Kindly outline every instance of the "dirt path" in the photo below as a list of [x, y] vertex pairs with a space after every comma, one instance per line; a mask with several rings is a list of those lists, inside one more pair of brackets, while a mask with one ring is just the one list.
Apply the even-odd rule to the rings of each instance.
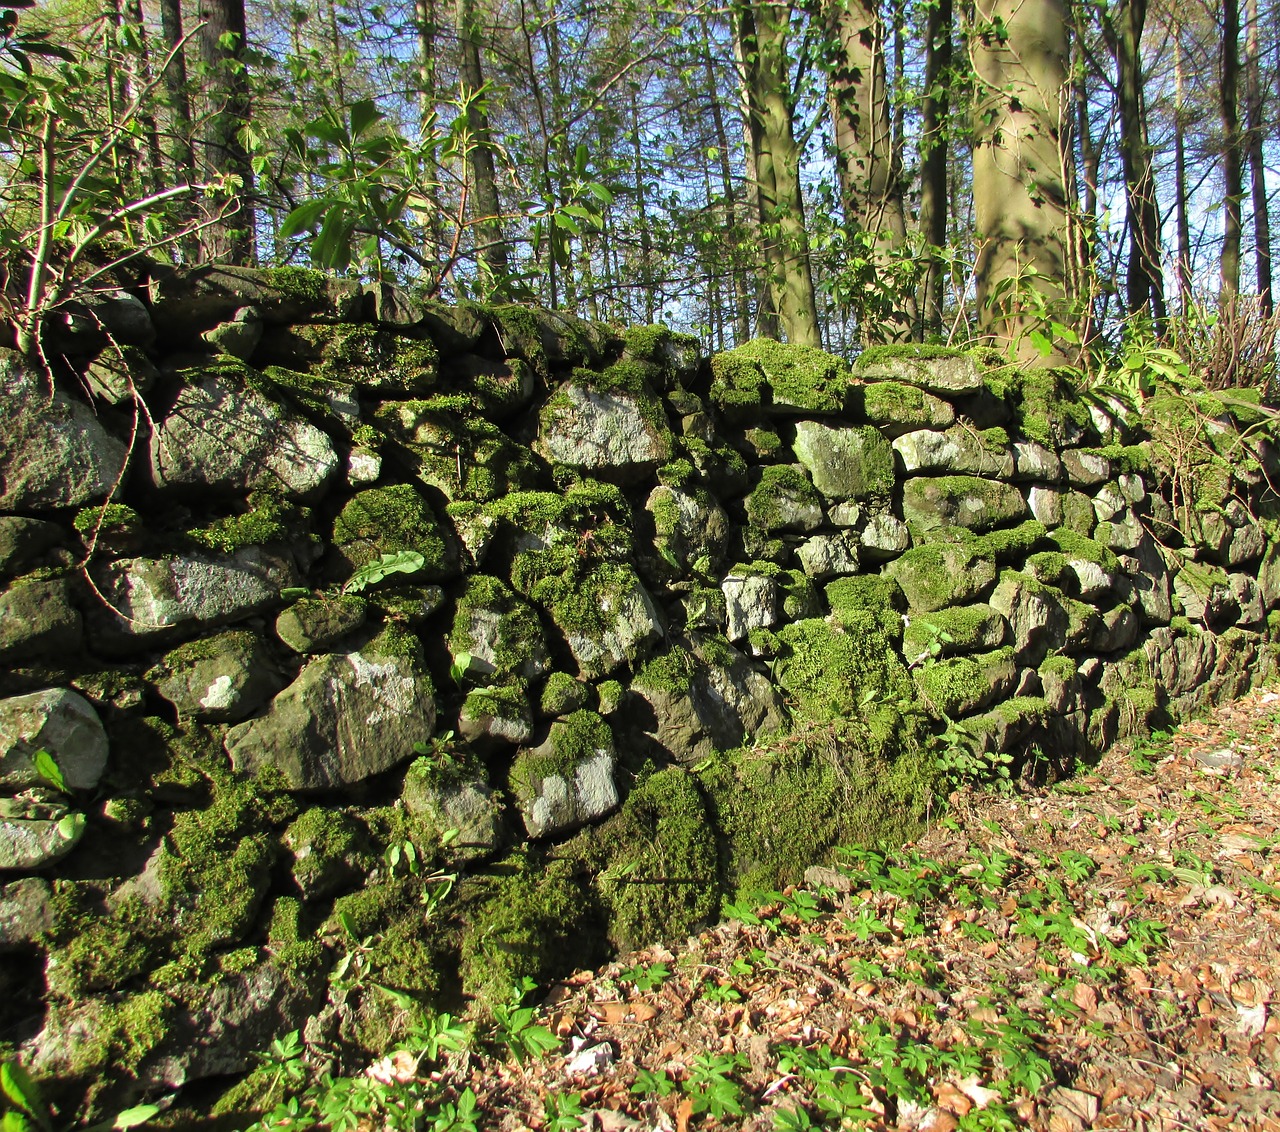
[[1280, 695], [1258, 692], [1133, 753], [1111, 752], [1092, 773], [1031, 795], [962, 794], [923, 841], [889, 857], [870, 852], [848, 854], [843, 868], [810, 870], [807, 886], [723, 923], [675, 952], [655, 948], [555, 987], [535, 1019], [512, 1014], [505, 1035], [516, 1049], [556, 1034], [564, 1051], [525, 1062], [461, 1054], [430, 1076], [430, 1091], [446, 1104], [478, 1100], [475, 1120], [426, 1127], [637, 1130], [867, 1128], [932, 1130], [1029, 1128], [1065, 1132], [1087, 1128], [1280, 1129]]

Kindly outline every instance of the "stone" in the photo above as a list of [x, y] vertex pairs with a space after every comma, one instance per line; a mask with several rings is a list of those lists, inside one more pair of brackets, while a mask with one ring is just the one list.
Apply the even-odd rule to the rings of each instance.
[[731, 571], [722, 581], [721, 588], [725, 598], [727, 621], [727, 637], [731, 642], [745, 639], [753, 630], [770, 628], [778, 622], [779, 588], [775, 578], [766, 574]]
[[1011, 478], [1014, 471], [1014, 456], [1006, 444], [992, 444], [980, 433], [970, 427], [956, 426], [944, 432], [922, 430], [903, 434], [891, 442], [907, 473], [922, 471], [971, 474], [1003, 479]]
[[123, 347], [119, 350], [107, 348], [88, 365], [85, 374], [85, 383], [94, 398], [113, 405], [129, 404], [152, 387], [159, 378], [159, 371], [146, 354], [136, 347]]
[[904, 353], [895, 356], [876, 350], [865, 353], [855, 368], [855, 375], [867, 382], [890, 380], [918, 386], [930, 392], [946, 396], [980, 391], [984, 386], [983, 374], [977, 363], [971, 356], [958, 352], [933, 356], [910, 356]]
[[916, 477], [906, 480], [903, 486], [903, 514], [906, 521], [916, 523], [925, 531], [952, 524], [977, 531], [983, 531], [1023, 519], [1027, 514], [1027, 504], [1016, 487], [1000, 481], [968, 476], [957, 475], [936, 478]]
[[528, 836], [534, 839], [560, 835], [606, 816], [618, 807], [620, 801], [614, 777], [617, 760], [612, 732], [607, 722], [593, 712], [582, 711], [552, 723], [547, 738], [539, 747], [519, 751], [510, 773], [510, 783]]
[[749, 523], [764, 532], [775, 533], [779, 532], [808, 533], [822, 525], [823, 513], [821, 498], [800, 466], [774, 465], [762, 469], [759, 482], [745, 501], [745, 509]]
[[167, 654], [159, 665], [155, 678], [157, 692], [174, 705], [180, 717], [213, 722], [238, 722], [257, 710], [279, 690], [282, 682], [263, 642], [253, 632], [235, 630], [192, 642]]
[[869, 562], [886, 562], [908, 550], [911, 545], [911, 535], [906, 525], [890, 513], [884, 512], [870, 515], [858, 537], [862, 557]]
[[346, 478], [349, 485], [356, 488], [374, 484], [380, 479], [382, 472], [382, 456], [376, 452], [365, 449], [354, 449], [347, 455]]
[[1062, 525], [1085, 537], [1092, 537], [1096, 526], [1096, 516], [1091, 498], [1081, 492], [1069, 491], [1062, 498]]
[[629, 484], [639, 482], [672, 457], [673, 441], [660, 402], [647, 390], [632, 392], [624, 389], [602, 390], [575, 381], [562, 384], [541, 410], [535, 448], [544, 458], [607, 481]]
[[1188, 563], [1173, 575], [1172, 585], [1174, 595], [1181, 604], [1185, 615], [1189, 620], [1212, 626], [1221, 625], [1229, 619], [1233, 621], [1238, 610], [1226, 573]]
[[747, 740], [774, 732], [785, 726], [785, 708], [776, 688], [743, 654], [715, 639], [695, 634], [649, 662], [632, 681], [627, 722], [630, 729], [646, 735], [678, 762], [692, 766], [717, 753], [738, 748]]
[[1062, 647], [1068, 636], [1069, 618], [1057, 592], [1032, 580], [1029, 576], [1006, 570], [989, 600], [992, 607], [1001, 613], [1010, 625], [1015, 656], [1019, 663], [1036, 665], [1052, 650]]
[[37, 752], [46, 751], [57, 765], [68, 789], [90, 791], [96, 788], [106, 768], [108, 753], [107, 734], [93, 706], [80, 694], [65, 688], [52, 688], [0, 700], [0, 787], [10, 791], [49, 785], [34, 765]]
[[459, 549], [450, 527], [439, 519], [423, 492], [410, 482], [364, 489], [348, 500], [334, 521], [332, 539], [336, 557], [352, 574], [384, 555], [410, 551], [422, 555], [423, 565], [412, 576], [434, 581], [451, 580], [459, 571]]
[[150, 443], [152, 479], [156, 486], [234, 492], [261, 490], [280, 492], [305, 502], [320, 498], [340, 463], [328, 435], [236, 378], [213, 371], [197, 377], [181, 390], [173, 407], [154, 432]]
[[834, 428], [815, 421], [802, 420], [797, 422], [793, 448], [797, 460], [809, 473], [818, 492], [829, 501], [840, 501], [887, 497], [892, 493], [895, 481], [892, 450], [880, 432], [872, 427]]
[[1140, 475], [1125, 472], [1117, 476], [1117, 486], [1124, 499], [1132, 505], [1136, 506], [1142, 503], [1147, 497], [1146, 485]]
[[1099, 453], [1085, 449], [1066, 449], [1060, 453], [1061, 463], [1071, 486], [1077, 488], [1091, 488], [1103, 483], [1112, 478], [1113, 471], [1111, 461]]
[[892, 439], [904, 433], [923, 428], [944, 430], [954, 423], [957, 414], [952, 405], [914, 385], [882, 379], [860, 387], [862, 415], [887, 438]]
[[216, 351], [246, 362], [252, 357], [263, 336], [263, 325], [260, 312], [253, 305], [237, 309], [229, 321], [219, 323], [204, 332], [201, 338]]
[[0, 433], [0, 510], [21, 511], [79, 507], [108, 498], [123, 475], [128, 454], [126, 445], [109, 433], [88, 406], [49, 388], [44, 379], [16, 352], [0, 349], [0, 401], [5, 407], [5, 424]]
[[374, 859], [369, 849], [364, 829], [351, 815], [335, 808], [317, 806], [304, 812], [285, 829], [281, 839], [284, 847], [292, 857], [292, 875], [304, 901], [311, 902], [330, 896], [362, 879], [372, 866]]
[[828, 511], [829, 522], [833, 526], [843, 528], [850, 528], [857, 527], [862, 521], [865, 509], [862, 504], [851, 501], [843, 501], [831, 505]]
[[699, 587], [688, 593], [681, 596], [685, 627], [691, 631], [706, 631], [716, 633], [724, 633], [727, 628], [727, 602], [723, 592], [720, 588]]
[[1103, 612], [1094, 630], [1089, 646], [1099, 653], [1109, 653], [1131, 649], [1138, 639], [1140, 625], [1138, 616], [1130, 607], [1122, 605]]
[[927, 614], [916, 614], [909, 619], [904, 632], [902, 647], [904, 657], [912, 665], [926, 663], [931, 659], [955, 654], [992, 650], [1005, 644], [1009, 629], [1003, 615], [987, 603], [975, 603], [940, 610]]
[[1064, 472], [1061, 460], [1051, 449], [1034, 441], [1022, 440], [1014, 443], [1014, 478], [1021, 480], [1032, 480], [1044, 483], [1055, 483], [1063, 480]]
[[1041, 687], [1041, 694], [1045, 699], [1049, 712], [1056, 715], [1064, 715], [1075, 709], [1080, 687], [1080, 682], [1074, 662], [1068, 657], [1051, 656], [1041, 664], [1038, 671]]
[[756, 423], [761, 415], [786, 416], [841, 413], [849, 402], [851, 391], [850, 370], [844, 360], [814, 347], [782, 343], [766, 338], [757, 338], [731, 350], [716, 354], [710, 360], [712, 375], [710, 398], [732, 420]]
[[1264, 531], [1258, 524], [1251, 523], [1235, 529], [1228, 547], [1227, 560], [1229, 566], [1236, 568], [1261, 558], [1265, 551], [1267, 545]]
[[1028, 489], [1027, 496], [1028, 507], [1033, 517], [1047, 527], [1052, 528], [1063, 523], [1063, 492], [1059, 489], [1051, 486], [1037, 485]]
[[340, 789], [381, 773], [413, 757], [416, 745], [427, 740], [434, 732], [436, 712], [429, 676], [416, 659], [405, 656], [369, 656], [357, 653], [324, 655], [308, 661], [295, 681], [276, 696], [264, 716], [228, 728], [224, 744], [234, 767], [241, 774], [255, 774], [270, 768], [290, 789], [302, 791]]
[[406, 811], [442, 834], [450, 830], [458, 831], [448, 850], [466, 858], [482, 857], [499, 849], [502, 840], [501, 803], [481, 772], [443, 773], [425, 757], [410, 765], [401, 795]]
[[450, 354], [461, 355], [472, 351], [492, 329], [492, 320], [486, 308], [478, 303], [462, 300], [452, 305], [419, 298], [400, 286], [387, 283], [368, 283], [364, 289], [373, 302], [373, 316], [378, 323], [398, 333], [418, 337], [429, 337], [441, 349]]
[[233, 555], [189, 554], [157, 559], [132, 558], [97, 565], [90, 570], [106, 605], [93, 607], [87, 615], [94, 648], [116, 653], [133, 651], [263, 612], [281, 603], [280, 590], [298, 586], [301, 580], [292, 558], [251, 545]]
[[833, 577], [857, 573], [859, 568], [858, 541], [851, 533], [842, 532], [838, 534], [819, 534], [808, 539], [797, 548], [797, 556], [806, 575], [816, 580], [826, 580]]
[[147, 306], [135, 295], [123, 289], [96, 293], [87, 300], [87, 306], [116, 344], [146, 349], [153, 345], [156, 339], [156, 330]]
[[1130, 505], [1117, 483], [1107, 483], [1102, 485], [1093, 499], [1094, 510], [1099, 522], [1110, 521], [1117, 515], [1125, 511]]
[[1268, 611], [1280, 604], [1280, 542], [1269, 542], [1258, 569], [1257, 579], [1261, 595]]
[[680, 576], [694, 572], [695, 564], [700, 564], [696, 572], [709, 573], [716, 572], [724, 561], [731, 526], [725, 511], [708, 492], [698, 489], [689, 490], [660, 485], [650, 493], [644, 507], [652, 517], [655, 531], [655, 546], [662, 557]]
[[15, 798], [0, 798], [0, 871], [33, 871], [54, 864], [72, 851], [83, 836], [85, 825], [83, 814], [68, 811], [67, 807], [54, 803], [28, 802]]
[[518, 746], [528, 743], [533, 735], [533, 714], [526, 689], [521, 684], [508, 684], [472, 689], [468, 691], [459, 712], [459, 733], [478, 753], [489, 753], [507, 745]]
[[1170, 581], [1165, 561], [1153, 539], [1148, 534], [1134, 551], [1119, 558], [1119, 564], [1131, 580], [1141, 616], [1145, 625], [1167, 625], [1172, 617], [1172, 607]]
[[13, 661], [42, 657], [66, 659], [79, 653], [83, 640], [82, 616], [73, 602], [73, 582], [68, 576], [48, 579], [31, 578], [17, 581], [0, 595], [0, 660]]
[[912, 611], [927, 613], [953, 605], [961, 605], [979, 598], [996, 580], [997, 569], [994, 561], [986, 557], [979, 557], [963, 545], [950, 543], [938, 543], [913, 548], [883, 568], [883, 573], [898, 582]]
[[25, 948], [37, 943], [43, 936], [54, 929], [53, 893], [48, 883], [40, 877], [25, 877], [0, 887], [0, 954]]
[[1237, 624], [1244, 626], [1260, 625], [1266, 618], [1266, 612], [1259, 587], [1255, 579], [1245, 573], [1236, 573], [1229, 576], [1230, 589], [1240, 611]]
[[351, 593], [302, 598], [280, 613], [275, 622], [275, 631], [280, 640], [297, 654], [310, 654], [328, 651], [333, 645], [365, 623], [368, 605], [363, 597]]
[[1146, 535], [1146, 531], [1139, 516], [1132, 506], [1128, 506], [1108, 520], [1097, 524], [1092, 537], [1113, 551], [1120, 552], [1132, 551], [1138, 547]]
[[498, 577], [476, 574], [468, 577], [457, 603], [448, 645], [452, 657], [469, 656], [469, 672], [479, 676], [504, 681], [514, 678], [532, 682], [547, 673], [551, 667], [547, 644], [536, 611]]
[[488, 416], [495, 419], [502, 419], [528, 408], [539, 389], [536, 373], [528, 363], [518, 358], [499, 360], [467, 354], [450, 360], [447, 371], [450, 383], [466, 393], [477, 398]]
[[921, 696], [935, 714], [947, 718], [955, 718], [972, 714], [1009, 694], [1015, 685], [1019, 673], [1009, 649], [1003, 649], [995, 653], [977, 657], [962, 656], [950, 657], [916, 669], [913, 674]]
[[64, 544], [66, 537], [62, 527], [52, 522], [19, 516], [0, 516], [0, 576], [16, 576], [49, 561], [50, 553]]

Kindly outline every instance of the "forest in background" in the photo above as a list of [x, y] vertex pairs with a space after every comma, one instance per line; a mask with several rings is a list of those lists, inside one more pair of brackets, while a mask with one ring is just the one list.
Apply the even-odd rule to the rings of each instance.
[[428, 296], [529, 301], [627, 325], [663, 320], [722, 349], [761, 334], [848, 352], [882, 341], [970, 341], [975, 331], [1062, 360], [1079, 360], [1081, 345], [1115, 346], [1127, 326], [1169, 338], [1211, 378], [1268, 379], [1274, 342], [1267, 159], [1276, 157], [1280, 8], [1255, 0], [1130, 0], [1117, 4], [1079, 0], [812, 0], [807, 4], [598, 4], [590, 0], [425, 0], [364, 4], [270, 0], [112, 0], [104, 9], [78, 0], [1, 0], [0, 241], [7, 250], [5, 301], [19, 341], [95, 270], [136, 249], [181, 261], [311, 263], [335, 271], [412, 283]]

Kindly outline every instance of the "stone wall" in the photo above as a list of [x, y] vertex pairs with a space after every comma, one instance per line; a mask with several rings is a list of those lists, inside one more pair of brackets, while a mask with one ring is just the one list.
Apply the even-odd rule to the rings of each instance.
[[388, 1043], [406, 1014], [380, 986], [451, 1005], [709, 921], [725, 896], [781, 885], [840, 842], [909, 836], [950, 773], [1052, 772], [1115, 741], [1240, 691], [1272, 669], [1270, 614], [1280, 599], [1280, 549], [1268, 539], [1276, 463], [1268, 415], [1247, 392], [1215, 398], [1165, 390], [1127, 425], [1117, 405], [1085, 402], [1055, 373], [1019, 374], [993, 358], [945, 350], [869, 351], [854, 366], [818, 351], [761, 341], [706, 359], [695, 341], [654, 326], [621, 332], [549, 311], [438, 305], [297, 270], [156, 269], [148, 280], [64, 317], [48, 334], [57, 387], [14, 353], [0, 353], [8, 425], [0, 447], [0, 1034], [67, 1096], [108, 1091], [117, 1099], [246, 1070], [272, 1037], [301, 1026], [314, 1052], [342, 1061]]

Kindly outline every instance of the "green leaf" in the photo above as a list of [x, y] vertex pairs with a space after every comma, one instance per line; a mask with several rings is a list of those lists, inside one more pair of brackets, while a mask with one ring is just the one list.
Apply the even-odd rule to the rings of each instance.
[[46, 1106], [37, 1083], [23, 1066], [15, 1059], [0, 1063], [0, 1092], [13, 1108], [30, 1117], [42, 1128], [47, 1128], [49, 1124]]
[[135, 1127], [150, 1120], [159, 1113], [160, 1109], [153, 1105], [141, 1105], [125, 1110], [118, 1114], [111, 1127], [115, 1129], [126, 1129]]
[[1032, 344], [1036, 349], [1041, 357], [1048, 357], [1052, 351], [1052, 343], [1049, 337], [1039, 330], [1032, 330], [1028, 336]]
[[370, 127], [382, 119], [383, 115], [372, 99], [362, 99], [351, 106], [349, 112], [352, 136], [357, 138], [364, 134]]
[[32, 760], [35, 771], [43, 779], [59, 791], [65, 793], [69, 792], [63, 773], [56, 759], [45, 748], [40, 748], [35, 753]]
[[378, 559], [365, 565], [355, 572], [343, 587], [343, 593], [359, 592], [371, 585], [377, 584], [392, 574], [397, 573], [413, 574], [424, 568], [426, 563], [424, 556], [417, 551], [405, 550], [394, 553], [385, 553]]
[[291, 211], [282, 222], [278, 235], [280, 239], [288, 239], [300, 233], [311, 229], [323, 213], [334, 203], [325, 197], [303, 203]]

